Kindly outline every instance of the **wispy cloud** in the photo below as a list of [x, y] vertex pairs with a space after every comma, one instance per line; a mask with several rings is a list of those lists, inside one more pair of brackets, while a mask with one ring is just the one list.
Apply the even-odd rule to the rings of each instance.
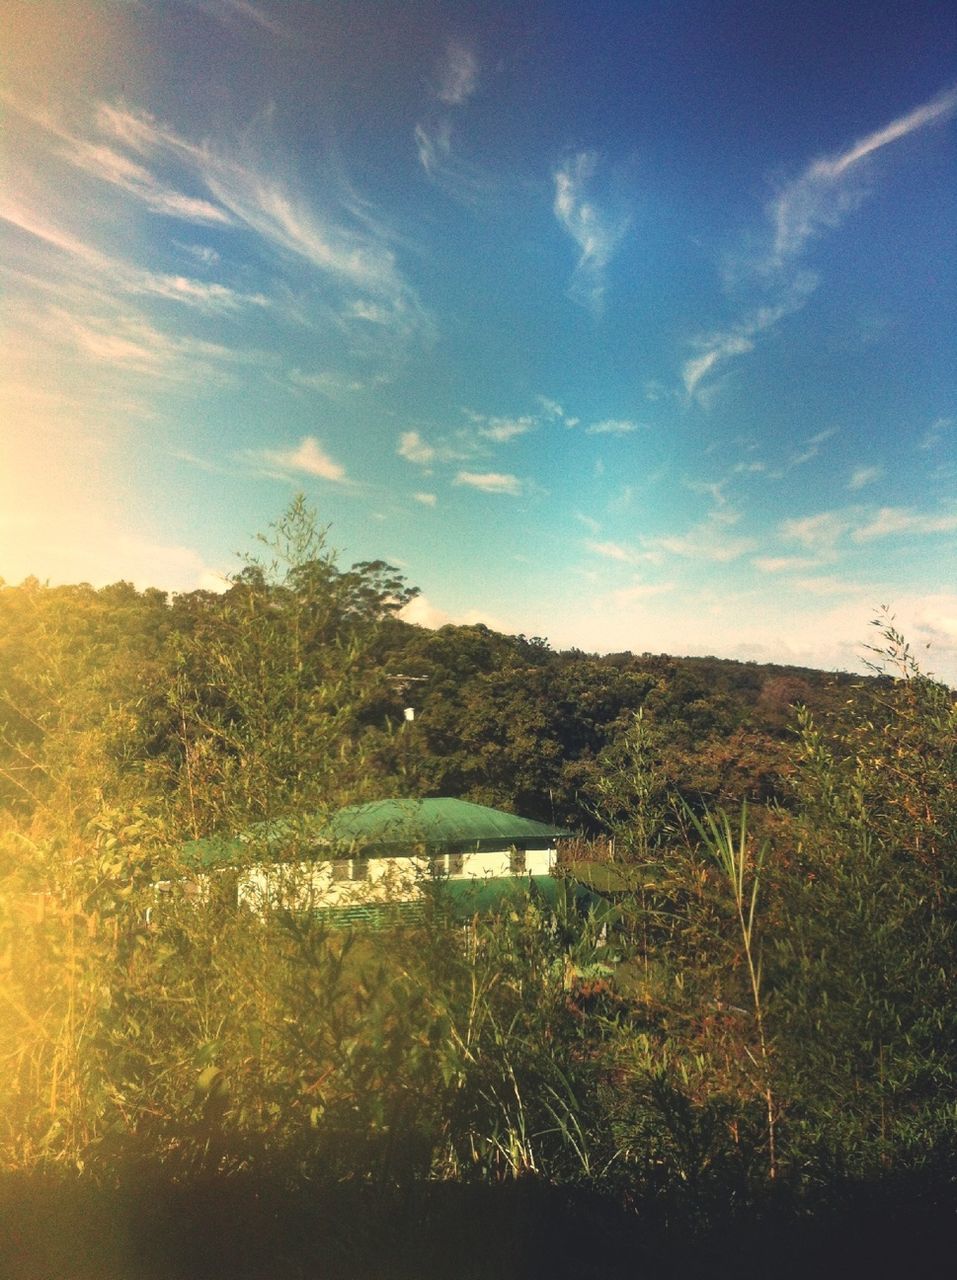
[[296, 195], [281, 181], [251, 169], [225, 162], [211, 162], [204, 172], [204, 180], [220, 201], [239, 220], [274, 247], [307, 261], [312, 267], [349, 285], [401, 300], [405, 292], [399, 276], [393, 251], [382, 243], [321, 218], [308, 202]]
[[799, 447], [789, 455], [784, 465], [770, 473], [770, 478], [776, 480], [782, 479], [789, 473], [811, 462], [820, 456], [823, 445], [837, 433], [837, 428], [828, 428], [809, 437], [801, 443]]
[[316, 391], [328, 396], [334, 397], [344, 394], [353, 394], [364, 390], [366, 384], [360, 380], [330, 371], [321, 371], [317, 373], [306, 373], [294, 367], [288, 375], [291, 383], [304, 389]]
[[210, 267], [217, 265], [221, 260], [219, 252], [210, 246], [195, 244], [184, 244], [173, 241], [176, 245], [205, 266]]
[[96, 272], [96, 283], [99, 290], [109, 289], [135, 295], [150, 295], [210, 310], [232, 310], [244, 305], [267, 306], [269, 301], [261, 294], [241, 294], [222, 284], [146, 270], [106, 254], [52, 223], [32, 210], [0, 199], [0, 220], [5, 221]]
[[760, 572], [768, 574], [778, 574], [805, 571], [816, 566], [818, 562], [815, 558], [795, 556], [766, 556], [753, 558], [752, 563]]
[[855, 542], [863, 542], [890, 535], [909, 534], [930, 534], [949, 533], [957, 530], [957, 512], [948, 512], [934, 515], [915, 511], [905, 508], [884, 507], [866, 524], [853, 531], [852, 537]]
[[922, 450], [930, 450], [936, 448], [949, 437], [957, 423], [956, 418], [943, 416], [937, 418], [931, 425], [920, 441], [919, 446]]
[[418, 431], [410, 430], [401, 434], [397, 450], [397, 454], [411, 463], [427, 467], [437, 459], [437, 451], [435, 447], [424, 440]]
[[451, 123], [447, 120], [441, 120], [434, 126], [427, 126], [421, 123], [416, 125], [414, 134], [419, 162], [429, 177], [436, 178], [447, 172], [452, 158]]
[[769, 266], [780, 267], [800, 254], [809, 240], [825, 229], [837, 226], [846, 214], [862, 197], [852, 181], [866, 159], [888, 145], [917, 131], [946, 120], [957, 110], [957, 89], [952, 88], [861, 139], [842, 152], [813, 161], [800, 176], [785, 186], [767, 208], [774, 234]]
[[641, 554], [633, 549], [612, 541], [600, 541], [593, 539], [587, 539], [584, 544], [587, 550], [600, 557], [624, 563], [635, 563], [641, 558]]
[[459, 154], [453, 140], [453, 127], [450, 119], [442, 118], [433, 122], [419, 122], [414, 129], [414, 138], [419, 162], [427, 177], [447, 194], [468, 205], [473, 205], [493, 190], [495, 185], [493, 178], [477, 164]]
[[200, 224], [229, 225], [233, 220], [225, 210], [205, 199], [188, 196], [162, 183], [144, 166], [106, 145], [77, 139], [61, 153], [73, 164], [101, 180], [120, 188], [139, 200], [155, 213]]
[[541, 412], [506, 415], [490, 415], [478, 412], [470, 408], [463, 408], [462, 412], [476, 429], [475, 436], [478, 441], [493, 444], [504, 444], [522, 436], [559, 422], [568, 427], [578, 425], [578, 419], [566, 417], [560, 404], [542, 397], [536, 397], [541, 408]]
[[434, 94], [440, 101], [450, 106], [462, 106], [472, 97], [478, 88], [480, 69], [478, 57], [473, 46], [460, 40], [452, 39], [447, 44], [444, 56], [437, 70], [437, 82]]
[[686, 393], [707, 409], [720, 385], [715, 379], [729, 361], [754, 351], [759, 337], [805, 305], [818, 283], [817, 277], [806, 271], [794, 272], [808, 242], [827, 229], [836, 228], [864, 196], [856, 179], [866, 160], [887, 145], [948, 118], [957, 108], [957, 88], [945, 91], [926, 104], [897, 119], [836, 154], [812, 161], [798, 177], [783, 185], [766, 209], [766, 236], [771, 240], [770, 247], [746, 255], [744, 275], [753, 282], [756, 277], [779, 296], [776, 300], [751, 311], [729, 327], [696, 337], [691, 344], [699, 350], [683, 366], [682, 377]]
[[793, 280], [777, 304], [757, 307], [728, 329], [701, 335], [692, 340], [692, 346], [698, 348], [698, 353], [685, 362], [682, 372], [682, 377], [687, 395], [701, 401], [707, 389], [705, 385], [730, 360], [754, 350], [758, 336], [776, 325], [785, 317], [802, 308], [818, 284], [817, 276], [805, 271]]
[[109, 265], [109, 259], [92, 246], [54, 225], [31, 209], [0, 196], [0, 219], [55, 248], [80, 260], [90, 266], [102, 269]]
[[[419, 163], [429, 179], [448, 194], [468, 204], [474, 204], [496, 185], [482, 168], [460, 154], [453, 142], [453, 127], [450, 111], [438, 112], [433, 108], [414, 128], [414, 137]], [[479, 58], [473, 45], [454, 39], [448, 42], [445, 52], [437, 67], [432, 89], [433, 97], [445, 108], [463, 108], [477, 90], [479, 82]]]
[[588, 191], [597, 170], [598, 159], [595, 152], [585, 151], [573, 157], [553, 173], [555, 189], [553, 211], [560, 224], [579, 247], [580, 254], [569, 290], [569, 297], [599, 314], [603, 307], [606, 285], [606, 271], [628, 226], [627, 218], [612, 219], [600, 209]]
[[455, 477], [453, 483], [458, 486], [470, 487], [487, 493], [519, 496], [523, 488], [523, 483], [519, 478], [511, 474], [491, 472], [483, 473], [477, 473], [465, 471], [459, 471]]
[[253, 455], [270, 465], [285, 471], [296, 472], [340, 483], [347, 479], [345, 467], [333, 460], [318, 440], [312, 436], [305, 436], [295, 448], [277, 451], [265, 450]]
[[720, 524], [708, 521], [693, 528], [685, 534], [659, 537], [652, 540], [654, 545], [673, 555], [698, 561], [725, 563], [738, 559], [756, 548], [757, 542], [753, 537], [732, 535]]
[[249, 0], [197, 0], [199, 8], [206, 11], [221, 20], [227, 22], [234, 18], [242, 19], [250, 22], [267, 32], [288, 42], [294, 38], [294, 33], [277, 20], [274, 16]]
[[786, 541], [794, 541], [816, 552], [830, 552], [838, 541], [849, 529], [851, 522], [846, 513], [836, 512], [821, 512], [811, 516], [786, 519], [779, 526], [779, 534]]
[[68, 350], [88, 361], [103, 366], [104, 373], [112, 374], [121, 372], [178, 383], [188, 383], [202, 380], [209, 384], [228, 382], [230, 367], [249, 361], [260, 363], [263, 353], [237, 351], [227, 346], [190, 335], [170, 333], [158, 328], [136, 308], [118, 305], [102, 311], [84, 311], [78, 307], [49, 305], [37, 310], [31, 320], [32, 327], [42, 338], [44, 348], [49, 352]]
[[883, 476], [883, 468], [878, 465], [862, 465], [853, 469], [848, 482], [847, 488], [851, 491], [858, 491], [875, 482]]
[[629, 419], [604, 419], [588, 426], [585, 430], [587, 435], [623, 435], [630, 434], [640, 429], [640, 424]]
[[[156, 213], [200, 224], [229, 225], [232, 220], [226, 211], [205, 199], [187, 195], [159, 179], [143, 164], [99, 139], [93, 140], [81, 136], [49, 112], [32, 101], [25, 101], [5, 91], [0, 91], [0, 97], [8, 107], [61, 144], [57, 152], [59, 157], [102, 181], [126, 191]], [[96, 116], [101, 129], [113, 121], [113, 116], [101, 106]]]
[[485, 424], [479, 428], [479, 435], [495, 443], [505, 443], [517, 437], [528, 433], [536, 428], [538, 424], [536, 417], [528, 415], [516, 418], [493, 417], [484, 420]]
[[434, 508], [437, 504], [437, 494], [429, 492], [415, 492], [413, 495], [414, 500], [422, 505]]
[[728, 478], [716, 481], [709, 481], [690, 479], [684, 479], [682, 483], [689, 491], [710, 497], [716, 508], [722, 508], [726, 506], [728, 500], [725, 490]]
[[101, 130], [139, 155], [167, 154], [189, 169], [230, 219], [254, 232], [266, 246], [281, 255], [308, 263], [315, 271], [353, 294], [345, 301], [345, 316], [374, 322], [405, 333], [430, 334], [431, 324], [400, 270], [387, 230], [374, 218], [369, 207], [343, 182], [329, 183], [330, 202], [338, 205], [340, 217], [320, 209], [297, 189], [291, 165], [283, 175], [281, 159], [275, 149], [268, 162], [260, 158], [230, 154], [224, 147], [198, 146], [147, 115], [113, 104], [101, 104], [96, 116]]
[[554, 399], [540, 395], [536, 398], [544, 414], [550, 418], [565, 419], [564, 410], [562, 405]]

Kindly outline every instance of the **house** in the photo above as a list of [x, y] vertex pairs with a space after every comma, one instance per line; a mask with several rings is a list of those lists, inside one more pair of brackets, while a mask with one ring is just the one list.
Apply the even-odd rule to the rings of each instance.
[[439, 901], [456, 916], [468, 915], [500, 901], [509, 892], [532, 885], [547, 895], [553, 891], [558, 839], [571, 833], [547, 824], [453, 798], [387, 799], [341, 809], [330, 816], [287, 819], [259, 825], [233, 839], [204, 839], [187, 846], [187, 858], [209, 882], [228, 883], [237, 903], [259, 912], [275, 907], [298, 911], [314, 911], [344, 923], [418, 917], [429, 901]]

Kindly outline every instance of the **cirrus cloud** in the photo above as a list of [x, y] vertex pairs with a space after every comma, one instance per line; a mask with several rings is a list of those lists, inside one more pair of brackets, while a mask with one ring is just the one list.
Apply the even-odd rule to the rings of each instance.
[[512, 496], [519, 496], [523, 488], [523, 482], [513, 474], [491, 472], [479, 473], [464, 471], [459, 471], [455, 477], [453, 484], [457, 486], [463, 486], [473, 488], [486, 493], [501, 494]]

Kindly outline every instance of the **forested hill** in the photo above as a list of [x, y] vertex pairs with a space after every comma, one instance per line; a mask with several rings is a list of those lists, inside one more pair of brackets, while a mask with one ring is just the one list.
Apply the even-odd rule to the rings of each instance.
[[786, 804], [797, 705], [835, 715], [862, 687], [862, 678], [791, 667], [629, 652], [604, 655], [552, 650], [543, 639], [501, 635], [481, 625], [421, 629], [395, 616], [412, 593], [390, 567], [376, 561], [341, 571], [319, 544], [279, 573], [248, 566], [222, 595], [201, 591], [174, 596], [129, 585], [45, 587], [34, 580], [0, 588], [0, 806], [22, 813], [42, 797], [60, 764], [100, 770], [100, 785], [143, 802], [152, 796], [172, 803], [186, 830], [205, 831], [228, 817], [215, 794], [229, 792], [229, 814], [238, 820], [298, 804], [328, 805], [385, 794], [455, 795], [595, 832], [601, 777], [614, 767], [637, 711], [642, 713], [644, 749], [653, 755], [656, 786], [689, 799], [733, 804], [743, 797]]

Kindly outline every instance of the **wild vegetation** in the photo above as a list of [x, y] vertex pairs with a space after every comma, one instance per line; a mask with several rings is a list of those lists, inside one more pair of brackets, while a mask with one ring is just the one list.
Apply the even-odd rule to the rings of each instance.
[[[297, 500], [222, 595], [25, 584], [0, 588], [0, 1241], [11, 1275], [306, 1275], [374, 1275], [599, 1274], [623, 1251], [637, 1274], [765, 1274], [772, 1238], [776, 1270], [800, 1274], [815, 1247], [837, 1260], [842, 1239], [893, 1262], [899, 1231], [952, 1231], [957, 1167], [957, 1014], [953, 1001], [957, 908], [957, 715], [952, 692], [923, 674], [887, 615], [877, 619], [873, 672], [863, 679], [705, 659], [552, 652], [544, 642], [464, 626], [424, 632], [396, 618], [410, 591], [391, 567], [378, 562], [340, 568], [311, 512]], [[299, 915], [250, 916], [213, 899], [198, 908], [180, 863], [185, 839], [389, 794], [456, 795], [576, 827], [556, 905], [525, 896], [460, 931], [435, 918], [397, 932], [351, 933]], [[156, 909], [155, 881], [169, 876], [174, 889]], [[214, 1238], [226, 1262], [205, 1258]]]

